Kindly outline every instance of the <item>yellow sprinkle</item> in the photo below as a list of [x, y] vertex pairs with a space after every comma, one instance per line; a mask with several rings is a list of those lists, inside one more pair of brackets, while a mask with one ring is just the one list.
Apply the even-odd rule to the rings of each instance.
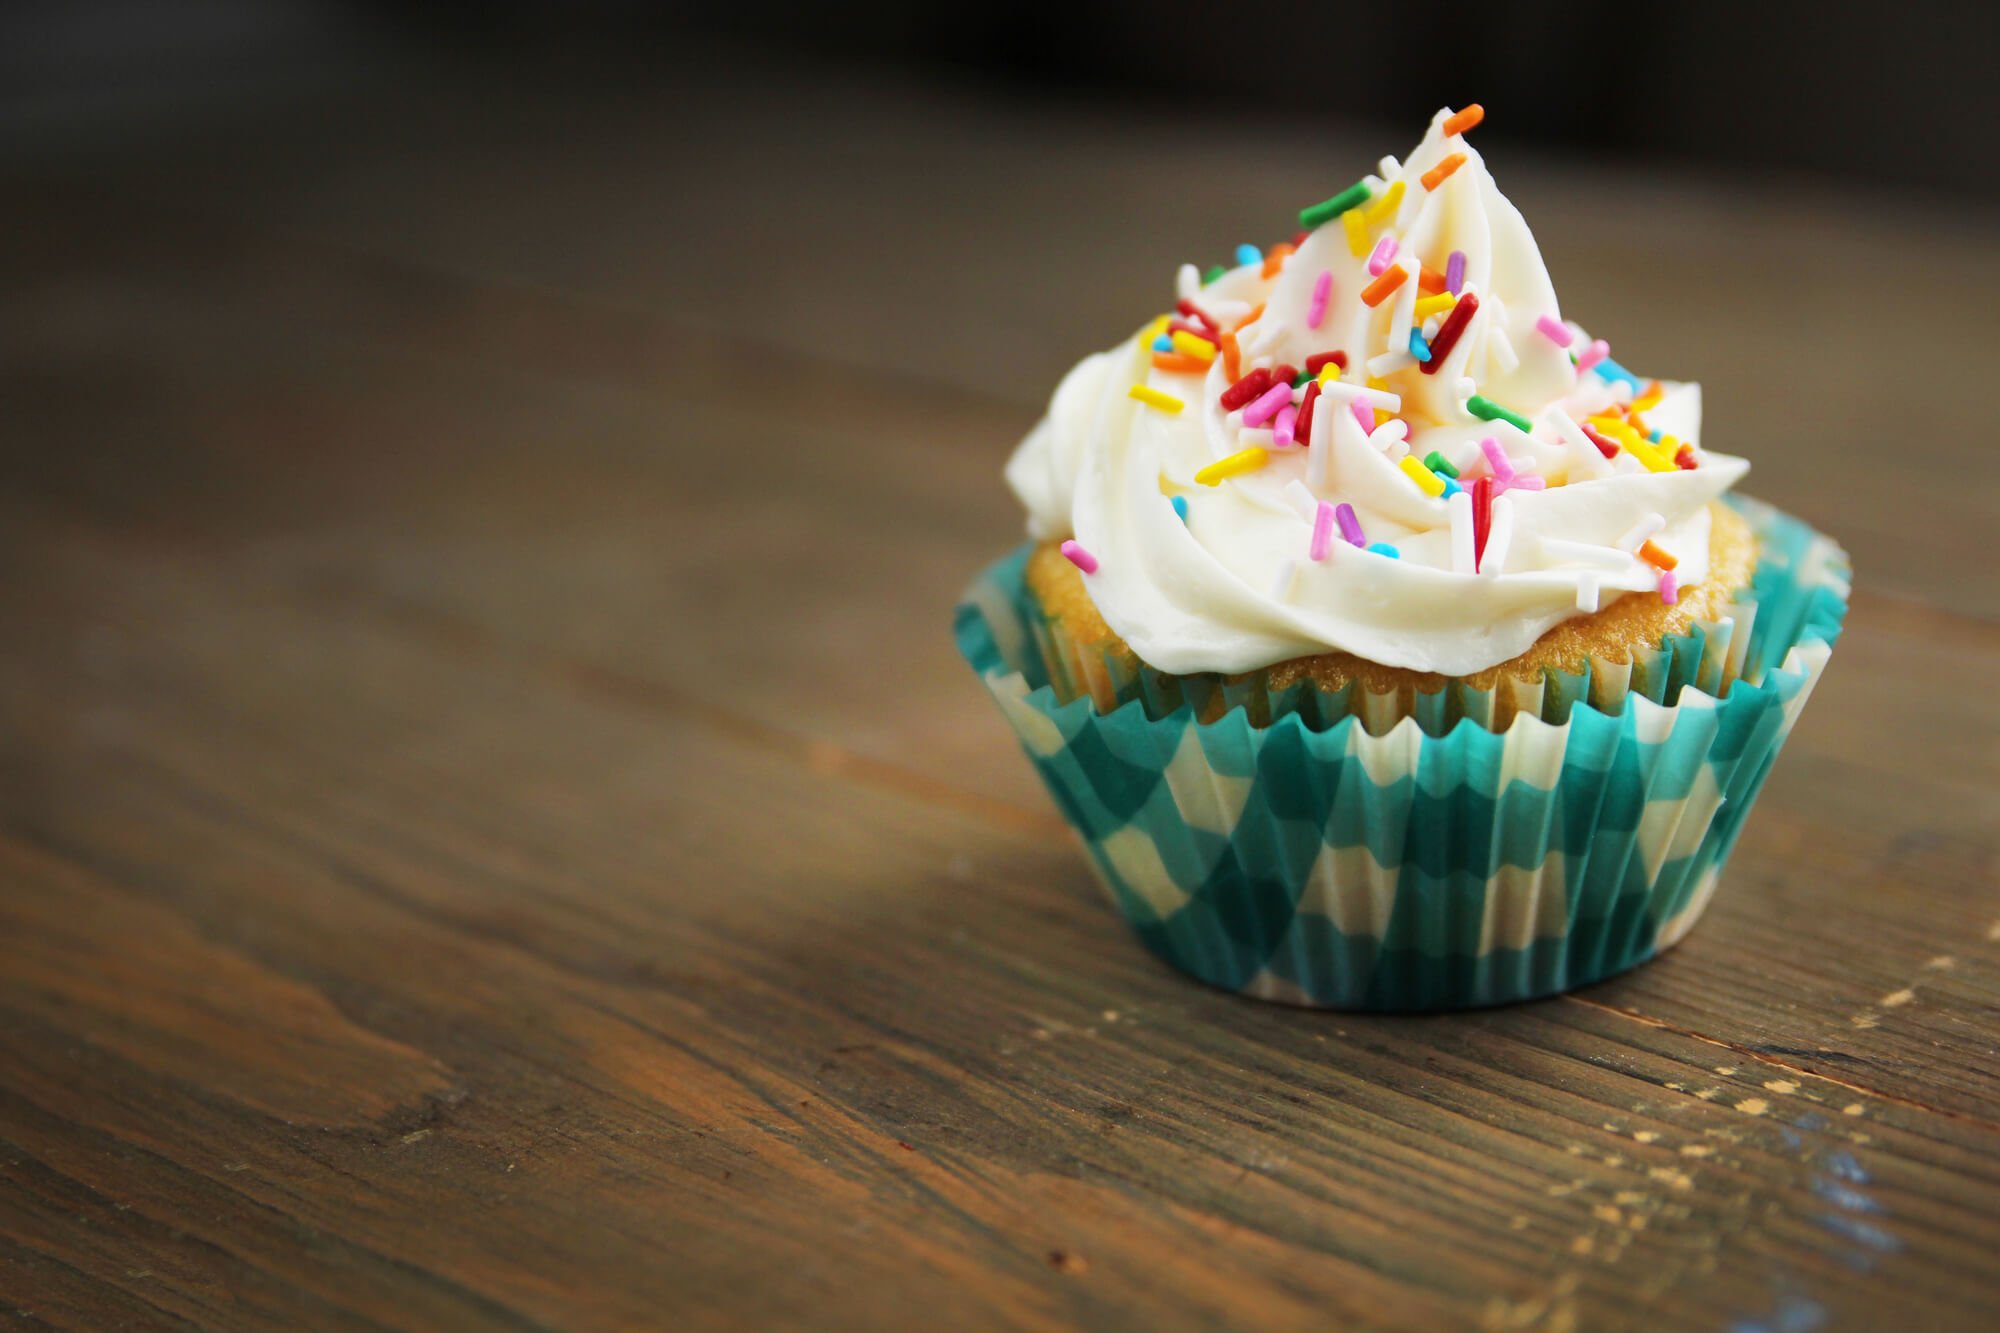
[[1161, 314], [1149, 323], [1142, 329], [1139, 340], [1143, 344], [1149, 344], [1165, 333], [1172, 317], [1166, 314]]
[[1642, 412], [1647, 411], [1663, 400], [1663, 392], [1656, 391], [1644, 395], [1634, 400], [1631, 406], [1632, 410]]
[[1457, 303], [1457, 296], [1450, 291], [1419, 299], [1414, 306], [1414, 317], [1420, 322], [1452, 308]]
[[1400, 203], [1405, 191], [1405, 184], [1401, 179], [1392, 184], [1380, 198], [1366, 208], [1366, 221], [1370, 224], [1377, 224], [1393, 214]]
[[1322, 367], [1318, 375], [1318, 382], [1323, 386], [1340, 380], [1342, 373], [1340, 366], [1336, 362], [1328, 361]]
[[1184, 404], [1182, 400], [1143, 384], [1133, 384], [1128, 392], [1131, 398], [1156, 409], [1171, 414], [1177, 414], [1183, 410]]
[[1428, 495], [1434, 497], [1441, 495], [1445, 489], [1443, 480], [1413, 456], [1405, 455], [1399, 462], [1400, 469], [1421, 489]]
[[1377, 376], [1369, 376], [1366, 380], [1366, 387], [1373, 390], [1382, 391], [1389, 391], [1389, 386], [1386, 380]]
[[1367, 233], [1367, 222], [1362, 210], [1357, 208], [1341, 214], [1341, 219], [1347, 238], [1351, 253], [1358, 258], [1368, 256], [1370, 249]]
[[1207, 466], [1196, 473], [1194, 479], [1199, 485], [1213, 486], [1226, 478], [1258, 470], [1265, 464], [1269, 455], [1263, 448], [1254, 446], [1242, 450]]
[[1173, 332], [1171, 339], [1172, 346], [1179, 352], [1205, 362], [1213, 359], [1217, 353], [1217, 346], [1208, 340], [1182, 330]]

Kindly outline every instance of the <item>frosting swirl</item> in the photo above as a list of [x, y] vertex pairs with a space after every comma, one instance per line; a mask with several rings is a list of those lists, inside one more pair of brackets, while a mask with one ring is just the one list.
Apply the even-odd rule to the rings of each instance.
[[[1178, 328], [1163, 319], [1073, 369], [1006, 469], [1037, 539], [1071, 538], [1095, 560], [1086, 584], [1105, 621], [1150, 665], [1169, 672], [1246, 671], [1304, 655], [1340, 650], [1387, 665], [1465, 676], [1518, 655], [1551, 627], [1621, 594], [1673, 595], [1707, 575], [1710, 502], [1748, 471], [1744, 460], [1701, 450], [1698, 385], [1642, 385], [1561, 314], [1534, 237], [1463, 135], [1480, 113], [1439, 111], [1419, 148], [1301, 220], [1343, 207], [1298, 241], [1202, 282], [1183, 267]], [[1316, 378], [1256, 379], [1337, 351]]]

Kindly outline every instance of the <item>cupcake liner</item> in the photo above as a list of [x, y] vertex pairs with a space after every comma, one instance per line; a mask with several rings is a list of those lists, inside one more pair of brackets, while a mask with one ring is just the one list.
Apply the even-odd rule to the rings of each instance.
[[1191, 698], [1170, 696], [1174, 678], [1075, 661], [1079, 673], [1102, 670], [1123, 701], [1103, 712], [1087, 696], [1060, 703], [1050, 684], [1050, 636], [1022, 579], [1028, 546], [999, 561], [971, 586], [956, 615], [957, 644], [999, 704], [1120, 911], [1152, 952], [1203, 981], [1253, 996], [1307, 1006], [1412, 1011], [1490, 1005], [1554, 993], [1628, 969], [1682, 938], [1702, 911], [1764, 778], [1825, 665], [1846, 609], [1847, 558], [1833, 542], [1765, 504], [1734, 499], [1761, 543], [1754, 583], [1729, 612], [1614, 670], [1603, 665], [1540, 683], [1503, 730], [1489, 729], [1494, 691], [1445, 691], [1371, 732], [1366, 698], [1334, 710], [1295, 699], [1260, 725], [1254, 690], [1205, 724]]

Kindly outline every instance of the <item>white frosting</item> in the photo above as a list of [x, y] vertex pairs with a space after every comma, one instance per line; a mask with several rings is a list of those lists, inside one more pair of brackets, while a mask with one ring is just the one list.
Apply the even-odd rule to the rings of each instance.
[[[1105, 621], [1152, 667], [1176, 673], [1247, 670], [1335, 649], [1388, 665], [1465, 676], [1519, 654], [1557, 623], [1625, 593], [1657, 594], [1659, 571], [1629, 551], [1650, 515], [1665, 521], [1651, 539], [1676, 557], [1679, 584], [1691, 587], [1707, 574], [1710, 503], [1748, 470], [1745, 460], [1699, 450], [1700, 388], [1671, 384], [1644, 423], [1695, 448], [1697, 468], [1651, 471], [1623, 451], [1613, 463], [1567, 426], [1631, 398], [1630, 388], [1571, 364], [1585, 337], [1565, 351], [1536, 327], [1538, 318], [1561, 316], [1534, 237], [1463, 136], [1444, 134], [1441, 110], [1426, 139], [1387, 181], [1369, 178], [1377, 199], [1399, 179], [1406, 189], [1394, 216], [1369, 229], [1369, 248], [1390, 234], [1412, 276], [1375, 308], [1360, 299], [1372, 279], [1337, 218], [1311, 234], [1271, 280], [1254, 264], [1231, 270], [1192, 298], [1219, 321], [1263, 301], [1263, 317], [1237, 331], [1244, 372], [1339, 348], [1351, 367], [1315, 406], [1311, 446], [1272, 451], [1264, 467], [1205, 486], [1196, 472], [1270, 433], [1246, 435], [1241, 415], [1219, 404], [1230, 383], [1219, 355], [1204, 376], [1154, 369], [1149, 330], [1076, 366], [1057, 390], [1047, 416], [1017, 449], [1006, 470], [1036, 539], [1075, 538], [1100, 564], [1086, 584]], [[1395, 460], [1439, 451], [1469, 481], [1489, 471], [1478, 442], [1494, 436], [1516, 470], [1544, 478], [1545, 490], [1508, 489], [1496, 500], [1484, 566], [1471, 573], [1468, 536], [1454, 557], [1452, 510], [1470, 505], [1424, 494]], [[1425, 376], [1407, 354], [1420, 261], [1441, 273], [1451, 250], [1465, 254], [1464, 286], [1481, 304], [1436, 374]], [[1394, 545], [1398, 559], [1336, 540], [1326, 560], [1308, 559], [1313, 502], [1351, 504], [1369, 542]], [[1378, 360], [1399, 421], [1366, 434], [1344, 398], [1363, 388], [1366, 362]], [[1465, 402], [1475, 392], [1529, 419], [1532, 433], [1472, 415]], [[1321, 272], [1332, 273], [1332, 296], [1318, 329], [1306, 327], [1313, 287]], [[1142, 405], [1128, 393], [1142, 383], [1187, 403], [1177, 415]], [[1432, 191], [1419, 178], [1455, 151], [1467, 160]], [[1186, 498], [1185, 523], [1169, 502]]]

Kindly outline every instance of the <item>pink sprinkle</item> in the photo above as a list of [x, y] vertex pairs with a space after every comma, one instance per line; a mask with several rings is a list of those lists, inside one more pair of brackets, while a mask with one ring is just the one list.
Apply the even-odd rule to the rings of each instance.
[[1678, 599], [1678, 585], [1675, 573], [1670, 570], [1664, 570], [1660, 572], [1658, 584], [1660, 598], [1664, 605], [1674, 605]]
[[1320, 327], [1326, 315], [1332, 288], [1332, 275], [1330, 271], [1322, 271], [1316, 279], [1311, 293], [1307, 315], [1308, 327], [1315, 330]]
[[1588, 346], [1577, 358], [1576, 368], [1580, 372], [1586, 371], [1607, 357], [1609, 353], [1608, 343], [1604, 340], [1600, 339], [1591, 342]]
[[1343, 502], [1335, 508], [1334, 513], [1344, 538], [1352, 545], [1363, 548], [1367, 546], [1366, 536], [1351, 505]]
[[1546, 488], [1546, 479], [1538, 475], [1517, 473], [1503, 482], [1496, 481], [1495, 492], [1496, 496], [1508, 490], [1521, 490], [1538, 491]]
[[1537, 319], [1535, 328], [1559, 348], [1568, 348], [1574, 340], [1573, 332], [1553, 316], [1544, 314]]
[[1322, 501], [1317, 504], [1309, 552], [1311, 560], [1318, 562], [1326, 560], [1330, 554], [1335, 523], [1335, 512], [1332, 504]]
[[1274, 420], [1274, 445], [1282, 449], [1294, 444], [1297, 410], [1295, 406], [1288, 404], [1279, 409]]
[[1480, 448], [1491, 470], [1493, 478], [1498, 482], [1504, 484], [1513, 482], [1517, 474], [1495, 438], [1487, 437], [1480, 441]]
[[1464, 252], [1453, 250], [1448, 256], [1446, 274], [1446, 289], [1454, 295], [1462, 294], [1466, 261]]
[[1364, 433], [1371, 433], [1374, 429], [1374, 413], [1372, 408], [1358, 398], [1350, 399], [1350, 406], [1354, 416], [1361, 424]]
[[1243, 424], [1253, 427], [1259, 426], [1272, 417], [1280, 407], [1290, 403], [1292, 386], [1288, 382], [1275, 385], [1243, 409]]
[[1099, 569], [1099, 561], [1075, 540], [1067, 540], [1060, 544], [1060, 553], [1086, 575], [1093, 574]]
[[1367, 270], [1371, 276], [1380, 276], [1389, 266], [1394, 259], [1398, 249], [1398, 244], [1395, 238], [1385, 234], [1378, 242], [1367, 263]]

